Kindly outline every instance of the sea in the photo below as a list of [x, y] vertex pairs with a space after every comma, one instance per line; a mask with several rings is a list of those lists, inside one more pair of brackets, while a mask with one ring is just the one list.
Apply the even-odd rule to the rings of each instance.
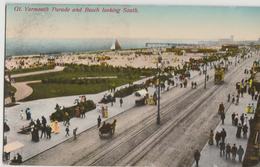
[[[71, 52], [81, 52], [96, 51], [109, 50], [112, 45], [115, 41], [115, 39], [100, 39], [102, 38], [96, 39], [29, 39], [7, 38], [6, 41], [6, 56], [18, 56], [22, 55], [45, 54], [53, 54]], [[168, 43], [189, 44], [195, 44], [199, 42], [196, 40], [181, 40], [159, 39], [128, 39], [124, 38], [122, 39], [117, 39], [122, 49], [146, 48], [146, 43]]]

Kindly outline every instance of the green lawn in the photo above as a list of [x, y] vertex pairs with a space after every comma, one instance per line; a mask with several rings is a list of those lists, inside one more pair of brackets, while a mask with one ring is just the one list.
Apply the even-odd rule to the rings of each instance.
[[18, 82], [26, 81], [39, 80], [58, 78], [61, 79], [70, 79], [80, 77], [88, 77], [107, 76], [117, 76], [118, 78], [131, 75], [132, 76], [150, 76], [154, 74], [154, 70], [148, 69], [143, 69], [123, 68], [112, 67], [110, 66], [106, 67], [102, 66], [97, 66], [77, 65], [70, 65], [72, 66], [67, 66], [64, 70], [64, 71], [49, 73], [42, 74], [29, 76], [16, 78], [15, 81]]
[[[29, 76], [16, 78], [16, 82], [36, 80], [42, 80], [42, 83], [35, 83], [30, 85], [33, 89], [33, 93], [28, 98], [24, 99], [25, 101], [45, 98], [65, 96], [85, 94], [93, 94], [101, 92], [112, 88], [113, 87], [117, 87], [121, 85], [127, 84], [140, 79], [140, 76], [149, 76], [154, 75], [155, 71], [154, 69], [135, 69], [130, 67], [126, 68], [109, 66], [96, 65], [92, 66], [82, 65], [67, 65], [63, 71], [43, 74]], [[100, 77], [103, 76], [115, 76], [118, 78], [110, 79], [79, 79], [79, 77]]]
[[86, 77], [103, 76], [113, 76], [117, 75], [116, 73], [102, 72], [103, 73], [91, 72], [69, 72], [62, 71], [58, 72], [48, 73], [42, 74], [29, 76], [16, 78], [15, 79], [16, 82], [28, 81], [39, 80], [54, 78], [60, 78], [69, 79], [77, 77]]
[[130, 82], [132, 82], [139, 79], [140, 78], [135, 78], [129, 79], [125, 78], [122, 78], [118, 79], [109, 79], [110, 81], [105, 83], [89, 84], [67, 84], [47, 83], [37, 83], [29, 84], [33, 89], [33, 93], [23, 101], [28, 101], [38, 99], [67, 96], [73, 95], [88, 94], [95, 94], [103, 91], [108, 90], [111, 88], [111, 83], [114, 83], [114, 86], [118, 86], [126, 84]]

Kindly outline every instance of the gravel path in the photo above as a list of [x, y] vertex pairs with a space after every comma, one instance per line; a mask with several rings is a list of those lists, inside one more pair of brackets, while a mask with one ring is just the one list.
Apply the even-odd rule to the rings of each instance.
[[[15, 97], [16, 101], [19, 101], [29, 96], [33, 93], [33, 89], [29, 86], [28, 85], [28, 84], [33, 83], [38, 83], [42, 81], [40, 80], [34, 80], [36, 81], [32, 81], [20, 82], [12, 83], [12, 86], [16, 88]], [[10, 97], [6, 98], [5, 99], [5, 104], [7, 104], [11, 103], [11, 101]]]
[[[29, 96], [33, 93], [33, 89], [29, 86], [28, 85], [28, 84], [33, 83], [38, 83], [42, 81], [38, 80], [35, 80], [37, 81], [31, 81], [21, 82], [11, 83], [14, 88], [15, 86], [16, 90], [15, 97], [16, 101], [22, 100], [23, 99]], [[63, 71], [64, 67], [58, 66], [57, 65], [54, 69], [48, 70], [39, 71], [24, 73], [11, 75], [11, 78], [15, 78], [28, 76], [41, 74], [48, 73]], [[5, 105], [11, 103], [11, 98], [9, 97], [7, 98], [5, 98]], [[8, 80], [7, 76], [6, 75], [5, 79]]]
[[42, 74], [56, 72], [63, 71], [64, 67], [60, 66], [55, 66], [55, 67], [54, 69], [46, 70], [32, 72], [17, 74], [11, 75], [11, 78], [15, 78], [29, 76]]

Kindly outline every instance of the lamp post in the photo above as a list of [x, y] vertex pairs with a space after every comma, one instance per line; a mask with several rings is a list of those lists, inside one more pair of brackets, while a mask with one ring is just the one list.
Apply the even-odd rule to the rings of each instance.
[[236, 54], [235, 61], [235, 67], [237, 64], [237, 56]]
[[157, 87], [158, 91], [158, 102], [157, 107], [158, 105], [157, 112], [157, 125], [160, 125], [160, 67], [162, 60], [162, 58], [159, 52], [158, 61], [157, 67], [158, 73]]
[[204, 89], [206, 89], [207, 75], [207, 63], [205, 63], [204, 66], [205, 79], [204, 84]]
[[204, 85], [204, 89], [206, 89], [207, 75], [207, 55], [205, 60], [204, 67], [204, 72], [205, 76]]

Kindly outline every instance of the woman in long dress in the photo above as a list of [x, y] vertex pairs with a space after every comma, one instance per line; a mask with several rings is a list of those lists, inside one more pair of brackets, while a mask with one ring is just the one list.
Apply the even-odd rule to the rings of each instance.
[[56, 122], [55, 120], [54, 124], [53, 129], [54, 127], [53, 132], [57, 134], [58, 133], [60, 132], [60, 128], [57, 120]]
[[214, 135], [213, 130], [210, 131], [209, 142], [208, 141], [209, 145], [213, 145], [214, 143], [214, 139], [213, 141]]

